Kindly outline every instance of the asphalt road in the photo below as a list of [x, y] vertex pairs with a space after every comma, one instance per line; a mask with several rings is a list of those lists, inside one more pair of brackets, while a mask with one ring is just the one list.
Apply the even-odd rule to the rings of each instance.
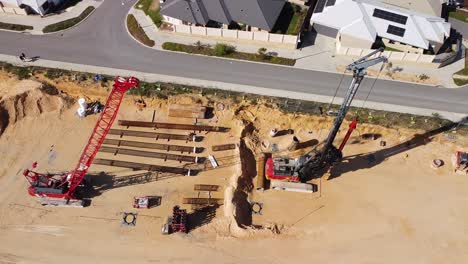
[[[124, 22], [126, 14], [135, 0], [123, 0], [126, 4], [122, 6], [121, 1], [111, 0], [106, 0], [96, 11], [93, 15], [77, 27], [62, 33], [41, 36], [4, 32], [0, 32], [0, 54], [16, 55], [23, 51], [29, 56], [40, 56], [45, 59], [89, 65], [108, 67], [207, 80], [284, 90], [285, 97], [289, 91], [305, 92], [313, 94], [333, 96], [341, 75], [271, 65], [267, 65], [172, 53], [159, 51], [143, 47], [137, 43], [127, 34]], [[457, 89], [449, 89], [390, 81], [378, 80], [370, 96], [369, 101], [459, 113], [468, 113], [468, 87]], [[367, 78], [362, 85], [356, 98], [361, 99], [365, 98], [374, 80]], [[338, 95], [342, 97], [351, 78], [346, 77]]]

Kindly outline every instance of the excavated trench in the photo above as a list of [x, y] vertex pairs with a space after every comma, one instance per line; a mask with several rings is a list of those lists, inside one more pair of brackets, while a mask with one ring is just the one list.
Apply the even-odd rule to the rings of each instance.
[[250, 142], [248, 137], [255, 133], [255, 128], [252, 122], [242, 120], [246, 125], [242, 132], [240, 142], [239, 149], [241, 165], [241, 170], [242, 174], [237, 178], [237, 186], [233, 194], [232, 202], [235, 208], [235, 212], [234, 217], [239, 227], [246, 227], [252, 225], [252, 215], [251, 206], [249, 200], [249, 195], [254, 188], [253, 179], [256, 175], [256, 161], [254, 151], [248, 145]]
[[7, 127], [9, 123], [9, 119], [10, 119], [8, 111], [4, 108], [3, 103], [0, 103], [0, 136], [1, 136]]

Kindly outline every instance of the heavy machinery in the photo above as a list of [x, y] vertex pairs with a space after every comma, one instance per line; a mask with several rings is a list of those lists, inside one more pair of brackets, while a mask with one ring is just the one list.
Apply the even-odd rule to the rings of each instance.
[[453, 156], [452, 158], [452, 162], [455, 168], [455, 172], [459, 173], [460, 174], [468, 174], [468, 152], [457, 151]]
[[162, 225], [161, 233], [165, 235], [170, 235], [168, 234], [179, 232], [186, 233], [188, 232], [188, 228], [187, 219], [188, 218], [187, 211], [184, 209], [180, 209], [180, 206], [177, 205], [173, 207], [173, 212], [172, 216], [168, 217], [166, 223]]
[[104, 108], [74, 170], [68, 172], [56, 174], [49, 174], [39, 173], [32, 170], [36, 167], [37, 163], [33, 164], [32, 169], [24, 169], [23, 174], [31, 185], [28, 189], [28, 193], [39, 198], [39, 202], [43, 205], [68, 206], [83, 207], [83, 202], [81, 195], [85, 176], [111, 127], [117, 115], [123, 96], [127, 90], [139, 85], [139, 80], [134, 77], [122, 78], [124, 77], [116, 77], [114, 85]]
[[315, 177], [321, 176], [328, 169], [330, 165], [342, 159], [342, 151], [346, 143], [357, 124], [357, 119], [350, 124], [349, 130], [339, 148], [336, 148], [333, 143], [339, 130], [363, 79], [366, 74], [366, 69], [374, 65], [387, 62], [387, 58], [381, 55], [383, 49], [381, 48], [363, 57], [347, 66], [347, 70], [353, 71], [353, 78], [347, 92], [343, 102], [335, 118], [333, 126], [324, 142], [298, 158], [284, 157], [268, 158], [265, 165], [265, 175], [267, 179], [274, 180], [281, 180], [305, 182]]

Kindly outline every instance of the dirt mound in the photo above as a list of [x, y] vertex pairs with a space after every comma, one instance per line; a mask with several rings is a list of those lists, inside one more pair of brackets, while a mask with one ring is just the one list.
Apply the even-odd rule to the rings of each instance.
[[3, 90], [2, 96], [0, 102], [0, 135], [6, 130], [8, 126], [13, 125], [17, 122], [25, 118], [34, 118], [44, 113], [58, 111], [62, 111], [68, 104], [66, 100], [60, 96], [57, 96], [59, 92], [49, 85], [29, 80], [21, 81], [21, 82], [7, 90]]

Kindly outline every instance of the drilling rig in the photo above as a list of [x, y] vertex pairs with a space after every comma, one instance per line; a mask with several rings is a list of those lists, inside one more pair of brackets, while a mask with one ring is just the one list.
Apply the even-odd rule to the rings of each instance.
[[30, 185], [27, 192], [31, 195], [38, 197], [39, 202], [43, 205], [78, 207], [83, 207], [82, 191], [84, 186], [84, 178], [112, 125], [117, 115], [121, 102], [126, 91], [139, 85], [139, 80], [134, 77], [122, 78], [124, 77], [116, 77], [113, 87], [105, 106], [101, 114], [74, 170], [68, 172], [55, 174], [38, 173], [32, 170], [37, 166], [33, 164], [32, 169], [25, 169], [23, 173]]
[[380, 53], [384, 52], [382, 48], [372, 52], [347, 66], [347, 70], [353, 72], [353, 78], [338, 112], [336, 116], [332, 127], [325, 141], [306, 153], [297, 158], [286, 157], [268, 158], [265, 165], [265, 175], [267, 179], [274, 180], [281, 180], [306, 182], [316, 177], [319, 177], [327, 171], [331, 165], [342, 160], [343, 155], [342, 151], [353, 130], [356, 128], [357, 120], [354, 120], [350, 125], [349, 130], [339, 148], [336, 148], [333, 144], [338, 132], [364, 77], [367, 73], [366, 69], [374, 65], [387, 62], [387, 58]]

